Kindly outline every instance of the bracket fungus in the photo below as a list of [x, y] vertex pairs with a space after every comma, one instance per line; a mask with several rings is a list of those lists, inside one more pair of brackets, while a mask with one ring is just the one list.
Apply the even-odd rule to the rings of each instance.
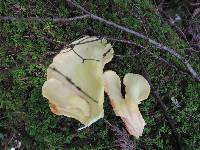
[[107, 71], [103, 73], [104, 65], [112, 60], [114, 51], [111, 45], [104, 39], [99, 39], [96, 37], [91, 37], [87, 36], [73, 42], [65, 48], [57, 55], [53, 59], [53, 63], [47, 68], [47, 79], [42, 88], [42, 93], [49, 101], [49, 105], [52, 112], [57, 115], [62, 115], [74, 118], [78, 120], [87, 127], [100, 118], [102, 118], [104, 114], [103, 106], [104, 98], [104, 88], [110, 99], [113, 108], [117, 116], [120, 116], [125, 124], [127, 129], [131, 135], [137, 137], [141, 136], [145, 125], [145, 122], [139, 110], [138, 106], [142, 100], [147, 99], [150, 92], [150, 86], [144, 77], [140, 75], [130, 73], [126, 74], [123, 80], [125, 87], [126, 94], [124, 99], [121, 93], [121, 82], [119, 76], [113, 71]]
[[121, 93], [121, 82], [119, 76], [113, 71], [106, 71], [104, 74], [104, 78], [105, 90], [109, 97], [112, 106], [117, 116], [120, 116], [123, 121], [124, 122], [127, 129], [130, 134], [133, 135], [138, 138], [142, 135], [145, 124], [145, 122], [139, 110], [138, 106], [142, 100], [144, 100], [148, 98], [150, 91], [150, 86], [146, 79], [142, 76], [138, 74], [134, 74], [130, 73], [126, 74], [123, 80], [123, 84], [125, 85], [125, 89], [126, 93], [124, 99]]
[[74, 118], [78, 120], [86, 126], [90, 125], [98, 119], [103, 117], [104, 111], [103, 112], [104, 93], [103, 70], [105, 64], [111, 61], [114, 52], [111, 45], [107, 43], [106, 39], [99, 39], [96, 37], [91, 37], [87, 36], [73, 42], [64, 49], [57, 55], [53, 58], [53, 62], [47, 70], [47, 80], [44, 84], [42, 88], [42, 92], [43, 96], [49, 100], [49, 105], [52, 112], [57, 115], [62, 115]]

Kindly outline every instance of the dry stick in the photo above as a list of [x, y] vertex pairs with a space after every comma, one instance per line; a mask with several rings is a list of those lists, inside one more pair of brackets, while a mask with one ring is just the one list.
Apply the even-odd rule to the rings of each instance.
[[62, 46], [67, 45], [63, 48], [71, 48], [68, 50], [60, 53], [66, 53], [72, 51], [82, 60], [82, 63], [84, 63], [84, 62], [89, 60], [96, 61], [101, 61], [96, 59], [90, 58], [85, 58], [83, 57], [73, 49], [74, 47], [74, 46], [88, 43], [100, 40], [99, 38], [93, 40], [87, 41], [83, 41], [88, 38], [90, 37], [87, 37], [78, 42], [79, 43], [73, 44], [67, 44], [66, 42], [56, 41], [52, 39], [50, 39], [44, 36], [45, 37], [41, 37], [37, 36], [38, 37], [41, 39], [43, 39], [53, 44], [57, 45], [57, 43]]
[[[188, 40], [186, 36], [182, 30], [177, 26], [176, 25], [173, 20], [169, 15], [166, 14], [168, 13], [163, 12], [165, 11], [160, 10], [160, 14], [162, 14], [165, 18], [166, 16], [166, 20], [168, 23], [172, 28], [173, 29], [174, 29], [177, 34], [185, 41], [188, 47], [187, 49], [186, 47], [186, 49], [188, 53], [188, 61], [190, 59], [192, 54], [191, 50], [194, 51], [194, 50], [191, 46], [191, 45]], [[159, 9], [158, 10], [159, 12]]]
[[[187, 70], [185, 70], [179, 67], [175, 64], [174, 64], [159, 56], [154, 55], [154, 54], [149, 51], [147, 51], [147, 48], [132, 41], [128, 40], [121, 39], [105, 36], [100, 36], [98, 37], [104, 38], [108, 40], [118, 42], [127, 44], [131, 45], [135, 45], [135, 46], [140, 48], [143, 49], [144, 49], [144, 51], [148, 52], [154, 57], [164, 62], [168, 65], [172, 67], [176, 70], [179, 71], [184, 74], [190, 75], [190, 72]], [[114, 54], [114, 56], [121, 57], [134, 57], [140, 54], [142, 52], [139, 52], [133, 56], [126, 56], [118, 55]]]
[[81, 59], [82, 59], [82, 63], [83, 63], [87, 60], [97, 61], [101, 61], [100, 60], [89, 58], [85, 58], [83, 57], [79, 54], [72, 48], [71, 50]]
[[[42, 39], [46, 40], [51, 43], [57, 45], [57, 43], [63, 45], [61, 46], [66, 45], [65, 48], [72, 48], [69, 50], [61, 53], [67, 53], [65, 52], [73, 51], [73, 49], [72, 49], [74, 46], [88, 43], [97, 41], [104, 38], [105, 39], [116, 42], [125, 43], [125, 44], [134, 45], [142, 49], [144, 49], [144, 51], [147, 51], [146, 47], [143, 46], [136, 43], [132, 41], [121, 39], [116, 38], [112, 37], [104, 36], [98, 36], [97, 35], [98, 39], [83, 42], [84, 39], [75, 44], [69, 44], [66, 42], [57, 41], [50, 39], [46, 37], [39, 37]], [[174, 64], [159, 56], [154, 55], [153, 53], [149, 52], [152, 56], [164, 62], [168, 65], [172, 67], [176, 70], [184, 74], [190, 75], [190, 72], [187, 70], [185, 70], [181, 68], [175, 64]], [[119, 57], [123, 57], [125, 58], [130, 57], [134, 57], [140, 54], [141, 54], [142, 51], [139, 52], [133, 56], [126, 56], [115, 54], [114, 55], [114, 56]], [[93, 59], [83, 58], [82, 56], [80, 57], [83, 61], [84, 62], [86, 60], [93, 60], [98, 61], [100, 60]], [[55, 54], [58, 52], [54, 52], [51, 54]]]
[[[67, 53], [65, 52], [73, 51], [73, 49], [72, 49], [74, 46], [88, 43], [97, 41], [104, 38], [105, 39], [116, 42], [125, 43], [125, 44], [134, 45], [142, 49], [144, 49], [144, 51], [147, 51], [146, 47], [143, 46], [136, 43], [132, 41], [121, 39], [105, 36], [98, 36], [97, 35], [98, 39], [83, 42], [84, 39], [75, 44], [69, 44], [65, 42], [57, 41], [50, 39], [46, 37], [39, 37], [42, 39], [46, 40], [51, 43], [57, 45], [57, 43], [59, 44], [66, 45], [65, 48], [72, 48], [69, 50], [61, 53]], [[168, 65], [174, 68], [175, 70], [179, 71], [184, 74], [190, 75], [190, 72], [179, 67], [175, 64], [174, 64], [159, 56], [154, 55], [153, 53], [149, 52], [152, 56], [164, 62]], [[114, 56], [119, 57], [123, 57], [125, 58], [130, 57], [134, 57], [140, 54], [141, 54], [142, 51], [139, 52], [133, 56], [126, 56], [115, 54], [114, 55]], [[98, 61], [100, 60], [93, 59], [83, 58], [82, 56], [80, 57], [84, 63], [85, 60], [93, 60]], [[58, 52], [53, 52], [53, 54], [55, 54]], [[80, 56], [79, 54], [78, 56]], [[75, 53], [76, 55], [76, 52]]]
[[178, 149], [181, 149], [181, 138], [178, 132], [177, 131], [175, 125], [176, 127], [176, 123], [175, 121], [169, 113], [168, 113], [166, 105], [164, 104], [158, 92], [159, 91], [155, 89], [151, 81], [150, 80], [148, 73], [145, 68], [142, 60], [140, 60], [142, 59], [138, 57], [138, 59], [144, 72], [144, 74], [149, 83], [153, 93], [154, 97], [156, 98], [160, 105], [165, 117], [168, 122], [171, 129], [173, 135], [174, 135], [177, 145]]
[[72, 48], [77, 45], [80, 45], [89, 43], [97, 41], [98, 41], [102, 38], [98, 38], [87, 41], [83, 41], [85, 40], [91, 37], [89, 37], [89, 36], [79, 41], [78, 43], [74, 44], [70, 43], [72, 44], [68, 44], [67, 42], [63, 41], [56, 41], [48, 38], [44, 36], [45, 37], [40, 37], [40, 39], [43, 39], [51, 43], [56, 44], [57, 43], [62, 45], [62, 47], [63, 45], [65, 49], [68, 48]]
[[190, 2], [188, 3], [192, 6], [196, 6], [200, 5], [200, 3], [196, 2], [198, 3]]
[[57, 17], [53, 18], [47, 17], [48, 18], [34, 17], [27, 17], [29, 18], [21, 17], [5, 16], [0, 16], [0, 20], [9, 21], [41, 21], [39, 22], [45, 21], [60, 22], [67, 22], [79, 20], [83, 19], [88, 18], [91, 16], [87, 14], [85, 15], [84, 15], [68, 18], [61, 18]]
[[157, 59], [161, 61], [174, 68], [175, 70], [180, 72], [184, 74], [185, 75], [190, 75], [190, 72], [189, 71], [184, 69], [177, 65], [172, 63], [165, 59], [160, 56], [154, 55], [155, 54], [148, 51], [150, 55], [151, 55]]
[[107, 120], [104, 117], [104, 121], [110, 128], [114, 133], [117, 139], [114, 143], [116, 148], [120, 148], [120, 150], [136, 150], [136, 146], [135, 142], [133, 142], [130, 138], [130, 136], [128, 132], [127, 132], [123, 127], [121, 131], [117, 126], [112, 124]]
[[83, 12], [89, 15], [90, 17], [91, 18], [98, 21], [114, 27], [126, 32], [134, 35], [145, 40], [152, 45], [157, 48], [165, 51], [168, 52], [174, 56], [178, 59], [186, 66], [190, 73], [196, 80], [200, 82], [200, 77], [196, 71], [193, 68], [187, 60], [173, 49], [166, 46], [151, 39], [147, 37], [142, 34], [125, 27], [117, 24], [113, 22], [100, 17], [95, 15], [91, 13], [81, 6], [76, 2], [71, 0], [67, 0], [65, 1], [74, 6]]
[[[144, 49], [144, 51], [147, 51], [147, 48], [141, 45], [129, 40], [122, 39], [106, 36], [96, 36], [100, 39], [106, 39], [111, 41], [123, 43], [131, 45], [135, 45], [135, 46], [140, 48], [143, 49]], [[168, 65], [172, 67], [176, 70], [179, 71], [184, 74], [190, 75], [190, 72], [187, 70], [185, 70], [181, 68], [175, 64], [174, 64], [159, 56], [154, 55], [156, 56], [154, 56], [153, 53], [150, 52], [150, 54], [154, 57], [164, 62]], [[128, 56], [118, 55], [114, 54], [114, 56], [119, 57], [134, 57], [140, 54], [142, 51], [139, 52], [133, 56]], [[97, 40], [93, 40], [89, 41], [83, 42], [82, 43], [80, 42], [74, 45], [89, 43], [90, 42], [96, 41]], [[72, 46], [74, 46], [73, 44]]]
[[98, 103], [98, 101], [93, 98], [84, 91], [78, 86], [68, 77], [64, 74], [54, 67], [52, 67], [50, 66], [49, 68], [62, 76], [73, 86], [82, 93], [90, 99], [96, 103]]
[[128, 40], [127, 40], [116, 38], [111, 37], [107, 36], [97, 36], [97, 37], [106, 39], [111, 41], [123, 43], [127, 44], [134, 45], [143, 49], [145, 48], [145, 47], [132, 41]]

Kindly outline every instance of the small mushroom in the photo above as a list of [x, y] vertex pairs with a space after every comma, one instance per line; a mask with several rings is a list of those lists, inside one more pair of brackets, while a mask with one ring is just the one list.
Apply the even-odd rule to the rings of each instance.
[[106, 71], [104, 74], [104, 80], [105, 90], [109, 97], [112, 106], [116, 115], [121, 117], [129, 133], [134, 136], [138, 138], [142, 135], [145, 124], [145, 122], [139, 110], [138, 106], [142, 100], [144, 100], [148, 98], [150, 91], [150, 86], [146, 79], [142, 76], [138, 74], [134, 74], [130, 73], [126, 74], [123, 80], [123, 84], [125, 85], [125, 89], [126, 93], [124, 99], [121, 93], [121, 82], [119, 76], [113, 71]]
[[100, 118], [102, 118], [104, 113], [103, 109], [104, 95], [103, 72], [103, 68], [105, 64], [111, 61], [114, 52], [111, 45], [104, 39], [101, 40], [96, 37], [91, 37], [87, 36], [76, 41], [72, 42], [68, 48], [63, 49], [59, 54], [55, 56], [52, 63], [47, 70], [47, 80], [44, 84], [42, 88], [42, 92], [43, 96], [49, 100], [49, 105], [52, 112], [57, 115], [62, 115], [74, 118], [78, 120], [87, 127]]

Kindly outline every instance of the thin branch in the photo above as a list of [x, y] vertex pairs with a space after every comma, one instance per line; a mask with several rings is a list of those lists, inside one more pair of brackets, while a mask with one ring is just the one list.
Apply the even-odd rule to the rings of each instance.
[[190, 75], [190, 72], [189, 71], [184, 69], [180, 67], [175, 64], [172, 63], [165, 59], [160, 56], [158, 56], [153, 53], [149, 51], [148, 51], [150, 55], [151, 55], [155, 58], [161, 61], [174, 68], [175, 70], [180, 72], [186, 75]]
[[[144, 50], [137, 53], [138, 54], [130, 55], [124, 55], [114, 54], [115, 57], [123, 58], [134, 57], [139, 55], [143, 52], [145, 51], [149, 53], [154, 57], [164, 62], [168, 65], [172, 67], [176, 70], [184, 74], [189, 75], [190, 75], [190, 72], [181, 68], [174, 64], [159, 56], [155, 55], [151, 52], [147, 50], [147, 48], [132, 41], [121, 39], [105, 36], [97, 36], [98, 38], [99, 39], [91, 40], [83, 42], [86, 38], [83, 39], [78, 42], [79, 43], [73, 44], [69, 44], [66, 42], [54, 40], [44, 36], [44, 37], [37, 36], [38, 38], [43, 39], [51, 43], [56, 45], [58, 44], [62, 46], [64, 46], [64, 48], [71, 48], [71, 49], [67, 51], [61, 52], [64, 53], [71, 51], [74, 51], [74, 52], [77, 56], [81, 58], [83, 63], [87, 60], [89, 60], [100, 61], [96, 59], [84, 58], [72, 49], [74, 46], [88, 43], [100, 40], [101, 39], [106, 39], [111, 41], [123, 43], [131, 45], [134, 45], [139, 48], [144, 49]], [[49, 52], [48, 55], [56, 54], [58, 52]], [[25, 36], [23, 37], [27, 37], [29, 36]], [[106, 52], [104, 55], [107, 54]]]
[[72, 51], [81, 59], [82, 59], [82, 63], [83, 63], [88, 60], [97, 61], [101, 61], [96, 59], [90, 58], [86, 58], [82, 57], [79, 53], [74, 50], [74, 46], [79, 45], [80, 45], [92, 42], [100, 40], [99, 38], [93, 40], [85, 41], [83, 41], [87, 39], [90, 37], [85, 37], [87, 38], [84, 38], [77, 43], [75, 44], [69, 44], [63, 48], [71, 48], [68, 50], [60, 53], [66, 53]]
[[[77, 45], [80, 45], [93, 42], [97, 41], [102, 40], [102, 38], [98, 38], [93, 40], [85, 41], [84, 42], [85, 39], [86, 38], [83, 39], [77, 43], [75, 44], [70, 43], [72, 44], [65, 44], [67, 45], [63, 48], [72, 48]], [[87, 38], [89, 38], [88, 36]]]
[[172, 28], [173, 29], [174, 29], [177, 34], [185, 41], [189, 48], [186, 48], [186, 49], [188, 53], [188, 58], [189, 60], [192, 54], [192, 52], [190, 52], [194, 49], [191, 47], [191, 45], [188, 40], [186, 36], [182, 30], [180, 30], [182, 29], [178, 27], [175, 23], [173, 19], [164, 11], [158, 9], [159, 12], [160, 10], [160, 14], [161, 14], [167, 19], [165, 19], [167, 22]]
[[[65, 47], [63, 49], [69, 48], [69, 50], [66, 50], [59, 53], [63, 54], [61, 53], [66, 53], [72, 51], [81, 59], [82, 59], [82, 63], [85, 63], [83, 62], [90, 60], [95, 61], [99, 61], [101, 60], [90, 58], [86, 58], [82, 57], [79, 53], [74, 50], [74, 46], [88, 43], [100, 40], [99, 38], [93, 40], [85, 41], [83, 40], [87, 40], [86, 39], [91, 37], [87, 37], [79, 41], [78, 43], [74, 44], [69, 44], [66, 42], [59, 41], [49, 38], [45, 36], [41, 37], [42, 36], [37, 36], [36, 34], [36, 38], [39, 38], [47, 41], [55, 45], [60, 45], [58, 46]], [[29, 36], [25, 36], [23, 37], [28, 37], [29, 39]], [[52, 52], [51, 54], [53, 54]]]
[[[85, 40], [91, 37], [89, 37], [89, 36], [85, 38], [84, 38], [75, 44], [68, 44], [67, 42], [63, 41], [59, 41], [49, 38], [45, 36], [42, 37], [42, 36], [35, 35], [36, 38], [42, 39], [47, 41], [55, 45], [59, 44], [60, 45], [64, 47], [65, 49], [68, 48], [72, 48], [77, 45], [80, 45], [93, 42], [98, 41], [103, 39], [101, 38], [100, 37], [92, 40], [84, 41]], [[29, 36], [25, 36], [23, 37], [28, 37], [29, 39]]]
[[196, 6], [200, 5], [200, 1], [199, 3], [197, 2], [198, 3], [190, 2], [188, 3], [192, 6]]
[[136, 54], [132, 56], [133, 55], [122, 55], [114, 54], [115, 57], [124, 58], [132, 58], [136, 56], [141, 54], [141, 52], [140, 52]]
[[[139, 48], [143, 49], [148, 52], [154, 57], [164, 62], [168, 65], [172, 67], [176, 70], [181, 72], [181, 73], [190, 75], [190, 72], [179, 67], [163, 58], [159, 56], [154, 55], [154, 54], [147, 50], [147, 48], [141, 45], [129, 40], [120, 39], [112, 37], [104, 36], [97, 36], [97, 39], [87, 41], [83, 41], [87, 38], [81, 39], [78, 43], [74, 44], [68, 44], [67, 42], [54, 40], [44, 36], [45, 37], [37, 36], [37, 38], [43, 39], [53, 44], [58, 45], [58, 44], [64, 47], [65, 48], [71, 48], [70, 50], [62, 52], [63, 53], [69, 52], [70, 51], [74, 51], [74, 53], [82, 59], [83, 63], [85, 62], [83, 61], [89, 60], [100, 61], [95, 59], [84, 58], [77, 53], [72, 49], [74, 46], [88, 43], [96, 41], [103, 39], [106, 39], [111, 41], [123, 43], [131, 45], [134, 45]], [[130, 57], [134, 57], [142, 53], [144, 51], [140, 51], [140, 52], [134, 55], [135, 56], [129, 55], [124, 55], [114, 54], [115, 57], [125, 58]], [[55, 54], [58, 52], [52, 52], [49, 54]], [[25, 36], [23, 37], [28, 37], [29, 39], [29, 36]]]
[[129, 40], [120, 39], [106, 36], [98, 36], [99, 38], [103, 38], [111, 41], [123, 43], [132, 45], [136, 45], [136, 46], [144, 49], [145, 47], [139, 44]]
[[[96, 61], [101, 61], [96, 59], [90, 58], [85, 58], [83, 57], [79, 54], [72, 48], [71, 50], [81, 59], [82, 59], [82, 63], [84, 63], [84, 62], [89, 60]], [[68, 50], [67, 52], [69, 52]]]
[[160, 96], [158, 90], [156, 90], [151, 81], [149, 77], [148, 73], [145, 68], [142, 60], [140, 60], [142, 59], [138, 57], [138, 59], [140, 63], [143, 70], [145, 76], [149, 83], [154, 96], [157, 100], [160, 105], [165, 117], [165, 118], [167, 121], [173, 134], [177, 144], [177, 148], [180, 149], [181, 149], [182, 145], [181, 147], [181, 138], [176, 128], [176, 123], [172, 116], [168, 113], [166, 105], [165, 105]]
[[89, 18], [89, 15], [87, 14], [85, 15], [83, 15], [70, 18], [60, 18], [58, 17], [54, 18], [46, 17], [48, 18], [36, 17], [27, 17], [29, 18], [21, 17], [5, 16], [0, 16], [0, 20], [9, 21], [37, 21], [41, 22], [45, 21], [60, 22], [68, 22], [80, 20], [84, 19]]
[[135, 31], [126, 27], [119, 25], [113, 22], [100, 17], [95, 15], [88, 11], [77, 3], [77, 2], [70, 0], [66, 0], [66, 2], [67, 2], [75, 7], [84, 13], [88, 14], [90, 17], [91, 18], [100, 22], [105, 23], [105, 24], [119, 29], [126, 32], [134, 35], [139, 38], [141, 38], [148, 42], [148, 43], [152, 45], [156, 48], [160, 49], [167, 52], [171, 54], [183, 63], [187, 68], [192, 76], [199, 82], [200, 82], [200, 77], [197, 72], [196, 72], [188, 61], [182, 56], [173, 49], [166, 46], [151, 39], [147, 37], [142, 34]]
[[94, 99], [84, 91], [78, 86], [68, 77], [61, 72], [57, 69], [55, 67], [51, 67], [51, 65], [49, 68], [54, 71], [61, 75], [62, 76], [72, 85], [78, 90], [85, 95], [90, 99], [96, 103], [98, 103], [98, 101]]
[[[118, 42], [127, 44], [134, 45], [142, 49], [145, 49], [145, 47], [132, 41], [121, 39], [112, 37], [104, 36], [96, 36], [102, 39], [111, 40], [109, 41], [114, 41], [114, 44], [112, 45], [112, 49], [114, 45], [117, 41]], [[114, 56], [119, 57], [131, 57], [133, 56], [129, 56], [117, 55], [114, 54]], [[104, 57], [110, 52], [111, 48], [109, 50], [103, 54], [103, 58]]]
[[104, 119], [104, 121], [110, 128], [114, 133], [116, 138], [114, 142], [115, 147], [121, 150], [136, 150], [136, 143], [130, 139], [130, 136], [128, 132], [123, 128], [121, 130], [115, 125], [111, 124], [108, 120]]
[[[157, 59], [164, 62], [168, 65], [172, 67], [176, 70], [184, 74], [189, 75], [190, 75], [190, 72], [179, 67], [175, 64], [174, 64], [159, 56], [155, 55], [151, 52], [147, 50], [147, 48], [134, 42], [128, 40], [113, 38], [114, 37], [100, 36], [96, 36], [100, 39], [91, 40], [83, 42], [82, 41], [86, 39], [83, 39], [78, 42], [79, 43], [73, 44], [69, 44], [66, 42], [58, 41], [51, 39], [50, 39], [46, 37], [40, 37], [40, 38], [45, 40], [51, 43], [56, 45], [58, 44], [63, 46], [66, 45], [65, 48], [72, 48], [76, 45], [79, 45], [88, 43], [96, 41], [104, 38], [105, 39], [116, 42], [125, 43], [125, 44], [134, 45], [140, 48], [145, 50], [142, 50], [136, 54], [132, 55], [124, 55], [114, 54], [115, 57], [124, 58], [134, 57], [139, 55], [143, 52], [145, 51], [147, 52]], [[89, 60], [100, 61], [95, 59], [84, 58], [78, 54], [77, 57], [78, 55], [82, 60], [84, 64], [84, 61]], [[70, 50], [62, 52], [63, 53], [69, 52], [70, 51], [74, 51], [75, 54], [77, 54], [73, 49], [70, 49]], [[58, 52], [51, 52], [48, 54], [55, 54]]]

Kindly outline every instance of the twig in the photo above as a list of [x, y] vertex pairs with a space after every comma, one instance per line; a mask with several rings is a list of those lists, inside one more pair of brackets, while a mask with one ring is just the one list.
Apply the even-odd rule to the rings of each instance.
[[82, 40], [75, 44], [70, 43], [72, 44], [68, 44], [65, 42], [63, 42], [67, 44], [66, 45], [64, 48], [72, 48], [77, 45], [80, 45], [93, 42], [98, 41], [103, 39], [101, 38], [99, 38], [87, 41], [83, 41], [88, 38], [90, 37], [88, 37], [83, 39]]
[[34, 17], [27, 17], [29, 18], [21, 17], [5, 16], [0, 16], [0, 20], [9, 21], [38, 21], [40, 22], [45, 21], [60, 22], [69, 22], [79, 20], [85, 19], [90, 17], [89, 16], [88, 14], [84, 15], [83, 15], [70, 18], [62, 18], [56, 17], [58, 18], [54, 18], [46, 17], [48, 18]]
[[136, 150], [136, 146], [135, 142], [133, 142], [130, 138], [130, 136], [127, 131], [126, 131], [123, 127], [121, 131], [116, 125], [111, 124], [108, 120], [104, 119], [104, 121], [110, 128], [114, 133], [116, 137], [116, 140], [114, 142], [115, 147], [120, 149], [121, 150]]
[[[85, 38], [78, 42], [79, 43], [73, 44], [69, 44], [66, 42], [58, 41], [48, 38], [44, 36], [45, 37], [40, 37], [40, 38], [45, 40], [51, 43], [56, 45], [58, 44], [64, 46], [65, 44], [65, 48], [72, 48], [69, 50], [61, 53], [65, 53], [70, 51], [74, 51], [74, 53], [82, 59], [83, 63], [87, 60], [91, 60], [100, 61], [95, 59], [84, 58], [78, 54], [72, 49], [74, 46], [88, 43], [96, 41], [104, 38], [105, 39], [116, 42], [125, 43], [125, 44], [134, 45], [138, 47], [139, 48], [144, 49], [144, 50], [137, 53], [138, 54], [130, 55], [124, 55], [114, 54], [115, 57], [123, 58], [134, 57], [141, 54], [144, 51], [149, 52], [152, 56], [159, 60], [164, 62], [168, 65], [172, 67], [176, 70], [179, 71], [184, 74], [189, 75], [190, 75], [190, 72], [179, 67], [175, 64], [174, 64], [159, 56], [155, 55], [149, 51], [147, 49], [147, 48], [134, 42], [128, 40], [113, 38], [114, 37], [100, 36], [96, 36], [100, 39], [91, 40], [83, 42], [84, 39], [85, 41]], [[55, 54], [58, 52], [52, 52], [49, 54]]]
[[83, 63], [87, 60], [97, 61], [101, 61], [100, 60], [89, 58], [85, 58], [83, 57], [79, 54], [72, 48], [71, 50], [81, 59], [82, 59], [82, 63]]
[[98, 36], [99, 38], [103, 38], [111, 41], [123, 43], [132, 45], [136, 45], [136, 46], [144, 49], [145, 47], [139, 44], [129, 40], [120, 39], [106, 36]]
[[186, 49], [188, 53], [188, 60], [190, 58], [192, 54], [191, 51], [192, 50], [194, 49], [192, 48], [190, 43], [189, 43], [187, 38], [183, 31], [182, 32], [181, 28], [178, 27], [175, 23], [173, 19], [164, 11], [160, 10], [160, 14], [164, 16], [166, 19], [165, 19], [167, 22], [172, 28], [173, 29], [174, 29], [177, 34], [185, 41], [189, 48], [186, 48]]
[[[83, 41], [85, 40], [91, 37], [89, 37], [89, 36], [85, 38], [84, 38], [75, 44], [68, 44], [67, 42], [63, 41], [58, 41], [51, 38], [49, 38], [45, 36], [42, 37], [42, 36], [35, 35], [37, 38], [45, 40], [55, 45], [59, 44], [60, 45], [65, 47], [63, 48], [72, 48], [77, 45], [80, 45], [93, 42], [103, 39], [102, 38], [92, 39], [94, 40]], [[30, 37], [28, 36], [23, 36], [26, 37]]]
[[174, 68], [175, 70], [180, 72], [186, 75], [190, 75], [190, 72], [189, 71], [184, 69], [180, 67], [175, 64], [172, 63], [165, 59], [160, 56], [155, 55], [152, 53], [148, 51], [151, 55], [157, 59], [160, 59], [158, 60], [162, 61], [168, 65]]
[[171, 130], [173, 135], [174, 135], [175, 140], [176, 140], [178, 150], [179, 148], [180, 150], [182, 146], [181, 145], [181, 138], [179, 134], [176, 129], [176, 123], [175, 121], [169, 113], [168, 113], [166, 105], [164, 104], [159, 94], [158, 89], [157, 91], [150, 80], [148, 73], [145, 68], [142, 60], [140, 60], [142, 59], [138, 57], [138, 59], [140, 63], [143, 70], [145, 76], [149, 83], [154, 96], [157, 100], [160, 105], [166, 119], [169, 124]]
[[188, 3], [192, 6], [196, 6], [200, 5], [200, 1], [198, 4], [198, 2], [196, 3], [190, 2]]
[[[87, 37], [79, 41], [78, 43], [74, 44], [69, 44], [66, 42], [59, 41], [49, 38], [45, 36], [41, 37], [42, 36], [37, 36], [37, 35], [34, 37], [38, 38], [48, 41], [50, 43], [55, 44], [53, 45], [58, 45], [62, 47], [64, 47], [64, 49], [69, 48], [71, 49], [67, 50], [66, 50], [62, 52], [60, 52], [62, 53], [60, 54], [65, 53], [72, 51], [82, 60], [82, 63], [84, 63], [84, 62], [89, 60], [96, 61], [101, 61], [96, 59], [90, 58], [86, 58], [82, 57], [79, 53], [74, 50], [74, 46], [79, 45], [80, 45], [96, 41], [101, 40], [98, 38], [93, 40], [85, 41], [83, 40], [85, 40], [90, 37]], [[26, 37], [30, 37], [28, 36], [23, 36]]]
[[[143, 46], [131, 41], [120, 39], [115, 38], [111, 37], [101, 36], [97, 36], [97, 39], [87, 41], [83, 41], [87, 38], [82, 39], [82, 40], [75, 44], [69, 44], [66, 42], [58, 41], [48, 38], [44, 36], [45, 37], [40, 37], [38, 38], [43, 39], [51, 43], [56, 45], [58, 44], [64, 46], [64, 48], [70, 48], [70, 50], [62, 52], [63, 53], [70, 52], [68, 51], [73, 51], [77, 56], [81, 58], [83, 63], [87, 60], [91, 60], [98, 61], [100, 60], [89, 58], [85, 58], [83, 57], [74, 50], [73, 47], [77, 45], [80, 45], [88, 43], [97, 41], [102, 39], [106, 39], [111, 41], [125, 43], [125, 44], [136, 45], [136, 46], [144, 49], [146, 47], [143, 47]], [[114, 56], [118, 57], [122, 57], [126, 58], [128, 57], [132, 57], [134, 56], [114, 54]], [[140, 53], [133, 55], [136, 56], [142, 53], [142, 51], [138, 52]], [[51, 54], [55, 54], [58, 52], [52, 52], [54, 53], [49, 53]], [[113, 48], [113, 45], [112, 46]]]
[[115, 57], [123, 58], [127, 58], [131, 57], [132, 58], [136, 56], [141, 54], [142, 52], [142, 51], [134, 55], [122, 55], [114, 54]]
[[173, 49], [166, 46], [151, 39], [147, 37], [142, 34], [135, 31], [126, 27], [119, 25], [113, 22], [100, 17], [95, 15], [91, 13], [81, 6], [76, 2], [71, 0], [66, 0], [66, 2], [67, 2], [75, 7], [84, 13], [88, 14], [90, 17], [91, 18], [98, 21], [106, 24], [110, 26], [114, 27], [131, 34], [135, 35], [136, 37], [144, 39], [146, 41], [152, 45], [156, 48], [163, 50], [171, 54], [182, 62], [187, 68], [192, 76], [199, 82], [200, 82], [200, 77], [196, 71], [193, 68], [187, 60]]
[[57, 69], [55, 67], [51, 67], [51, 65], [49, 68], [54, 71], [61, 75], [62, 76], [72, 85], [78, 90], [85, 95], [90, 99], [96, 103], [98, 103], [98, 101], [94, 99], [79, 87], [68, 77], [61, 72]]

